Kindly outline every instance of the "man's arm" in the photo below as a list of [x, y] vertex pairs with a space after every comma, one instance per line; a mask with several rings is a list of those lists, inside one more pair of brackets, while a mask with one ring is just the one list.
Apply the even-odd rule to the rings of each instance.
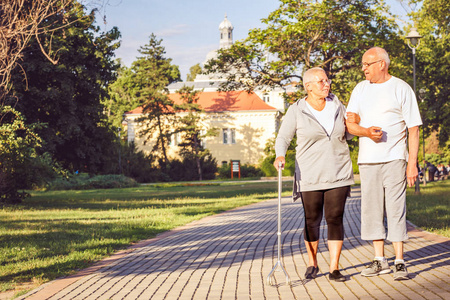
[[348, 132], [353, 135], [359, 136], [368, 137], [374, 141], [375, 142], [379, 142], [381, 139], [383, 134], [381, 128], [380, 127], [372, 126], [368, 128], [363, 127], [358, 124], [359, 122], [359, 116], [356, 114], [351, 112], [347, 112], [346, 124]]
[[418, 174], [417, 163], [419, 147], [420, 134], [418, 125], [407, 129], [409, 134], [408, 139], [409, 154], [407, 168], [406, 173], [408, 186], [411, 187], [415, 184]]

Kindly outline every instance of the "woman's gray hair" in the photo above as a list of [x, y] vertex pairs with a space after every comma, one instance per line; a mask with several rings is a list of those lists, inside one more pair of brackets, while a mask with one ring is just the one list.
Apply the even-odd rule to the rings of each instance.
[[386, 50], [380, 47], [373, 47], [368, 50], [374, 50], [376, 53], [378, 58], [386, 62], [386, 64], [388, 68], [390, 64], [390, 60], [389, 55]]
[[320, 72], [326, 73], [325, 70], [320, 67], [314, 67], [304, 72], [303, 77], [303, 85], [306, 90], [306, 84], [314, 80], [314, 75]]

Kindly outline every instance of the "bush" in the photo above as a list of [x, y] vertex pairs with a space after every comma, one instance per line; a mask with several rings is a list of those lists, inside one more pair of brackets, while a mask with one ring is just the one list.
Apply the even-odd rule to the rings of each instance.
[[[249, 164], [244, 164], [240, 166], [241, 172], [241, 178], [258, 177], [262, 177], [265, 175], [263, 171], [259, 168]], [[231, 166], [232, 165], [228, 164], [218, 168], [218, 178], [224, 179], [231, 178]], [[236, 173], [232, 176], [237, 177], [238, 177], [238, 173]]]
[[[197, 164], [196, 160], [194, 156], [187, 156], [182, 159], [184, 160], [175, 159], [171, 161], [168, 165], [166, 169], [166, 173], [170, 179], [170, 181], [192, 181], [199, 180], [199, 176], [198, 171]], [[200, 162], [202, 173], [202, 179], [207, 180], [214, 179], [217, 171], [217, 163], [216, 159], [209, 154], [207, 154], [200, 158]], [[164, 168], [161, 169], [164, 170]]]
[[440, 164], [444, 164], [447, 163], [442, 155], [434, 153], [428, 154], [428, 152], [425, 156], [426, 161], [427, 161], [436, 166]]
[[[261, 168], [266, 177], [274, 177], [278, 176], [278, 172], [277, 171], [273, 165], [273, 163], [275, 160], [275, 154], [273, 154], [268, 156], [262, 161]], [[286, 158], [285, 159], [286, 161], [284, 170], [282, 171], [282, 175], [285, 176], [294, 176], [295, 170], [295, 150], [288, 150], [286, 154]]]
[[97, 189], [120, 188], [135, 187], [139, 185], [134, 179], [127, 177], [123, 175], [99, 175], [91, 177], [85, 173], [80, 174], [75, 174], [67, 178], [59, 178], [51, 182], [48, 186], [47, 190], [78, 190]]
[[43, 184], [56, 176], [56, 168], [49, 153], [38, 153], [42, 142], [41, 138], [36, 134], [36, 130], [44, 126], [41, 124], [26, 124], [25, 119], [21, 113], [8, 106], [0, 106], [0, 203], [16, 204], [21, 202], [25, 197], [29, 196], [26, 192], [19, 191]]

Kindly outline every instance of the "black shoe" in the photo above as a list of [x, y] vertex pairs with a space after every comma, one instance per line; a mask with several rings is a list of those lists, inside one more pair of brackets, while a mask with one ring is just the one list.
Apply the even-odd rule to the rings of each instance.
[[305, 273], [305, 279], [315, 279], [317, 276], [319, 269], [318, 267], [317, 267], [312, 266], [308, 267]]
[[345, 276], [341, 274], [339, 270], [334, 270], [333, 272], [329, 274], [329, 279], [332, 280], [333, 280], [337, 282], [342, 282], [346, 281], [346, 277]]

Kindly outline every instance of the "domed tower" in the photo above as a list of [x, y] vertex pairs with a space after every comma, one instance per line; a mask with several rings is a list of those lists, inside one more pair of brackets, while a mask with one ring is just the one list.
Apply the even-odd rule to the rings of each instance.
[[230, 47], [233, 43], [232, 31], [234, 29], [231, 23], [227, 18], [227, 17], [226, 13], [225, 16], [224, 20], [220, 23], [219, 27], [220, 35], [220, 48], [226, 48]]

